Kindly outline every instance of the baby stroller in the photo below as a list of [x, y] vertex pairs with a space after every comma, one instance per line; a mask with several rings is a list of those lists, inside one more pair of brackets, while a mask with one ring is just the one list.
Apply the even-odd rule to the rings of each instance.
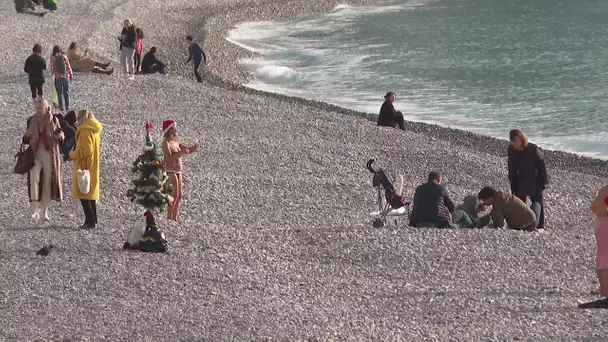
[[[397, 219], [398, 217], [405, 216], [409, 219], [410, 211], [410, 202], [406, 202], [404, 197], [401, 195], [403, 184], [403, 176], [399, 174], [399, 183], [396, 191], [392, 183], [388, 178], [384, 170], [380, 168], [375, 170], [372, 165], [375, 161], [374, 159], [370, 159], [366, 165], [367, 169], [374, 175], [372, 181], [373, 187], [377, 189], [378, 205], [378, 211], [369, 214], [376, 219], [373, 222], [373, 227], [378, 228], [383, 227], [386, 223], [388, 217], [395, 217], [395, 225], [398, 226]], [[381, 195], [384, 189], [384, 197]]]

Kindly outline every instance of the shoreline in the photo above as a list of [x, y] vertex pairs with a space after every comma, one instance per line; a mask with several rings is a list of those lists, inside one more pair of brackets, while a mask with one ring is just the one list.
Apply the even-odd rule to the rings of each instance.
[[[215, 86], [252, 95], [265, 96], [301, 104], [321, 110], [326, 110], [375, 122], [377, 115], [346, 108], [320, 101], [253, 89], [242, 85], [254, 79], [253, 75], [238, 63], [242, 58], [254, 58], [256, 54], [228, 40], [228, 33], [237, 25], [244, 22], [286, 20], [309, 14], [329, 11], [340, 4], [359, 5], [389, 4], [395, 1], [373, 0], [347, 0], [343, 1], [327, 0], [308, 3], [300, 0], [296, 0], [277, 6], [276, 1], [238, 1], [234, 4], [211, 6], [206, 18], [201, 22], [205, 48], [211, 56], [212, 68], [205, 70], [206, 81]], [[438, 139], [496, 156], [506, 157], [507, 140], [479, 134], [459, 129], [416, 121], [409, 121], [406, 114], [406, 130], [427, 135], [431, 140]], [[608, 161], [565, 151], [541, 148], [548, 166], [552, 168], [594, 175], [601, 177], [608, 177]]]

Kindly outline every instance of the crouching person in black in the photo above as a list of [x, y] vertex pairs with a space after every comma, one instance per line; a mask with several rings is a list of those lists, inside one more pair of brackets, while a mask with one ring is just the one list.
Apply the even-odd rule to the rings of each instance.
[[393, 104], [396, 98], [396, 94], [393, 92], [388, 92], [385, 96], [385, 100], [381, 107], [378, 119], [378, 126], [382, 126], [393, 127], [398, 126], [401, 130], [405, 130], [403, 114], [399, 111], [396, 111]]
[[63, 155], [63, 161], [69, 161], [69, 153], [74, 149], [75, 145], [76, 119], [76, 115], [74, 111], [69, 111], [65, 116], [65, 117], [60, 114], [56, 114], [54, 115], [58, 120], [65, 137], [63, 143], [59, 146], [61, 154]]

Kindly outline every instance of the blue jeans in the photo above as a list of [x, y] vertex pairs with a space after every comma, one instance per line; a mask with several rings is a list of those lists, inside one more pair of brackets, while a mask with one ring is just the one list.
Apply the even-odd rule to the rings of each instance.
[[[55, 79], [55, 86], [57, 91], [59, 108], [61, 110], [65, 110], [63, 109], [69, 110], [70, 103], [69, 102], [69, 83], [68, 79], [60, 77]], [[63, 101], [65, 98], [65, 108], [64, 106], [64, 102]]]
[[75, 145], [75, 137], [71, 137], [69, 138], [64, 140], [64, 141], [60, 146], [60, 151], [63, 156], [63, 161], [68, 161], [69, 159], [69, 153], [74, 149]]
[[516, 196], [522, 200], [524, 204], [529, 196], [531, 203], [530, 207], [535, 214], [536, 219], [535, 222], [535, 228], [544, 229], [545, 224], [544, 201], [543, 190], [531, 194], [523, 193], [516, 194]]

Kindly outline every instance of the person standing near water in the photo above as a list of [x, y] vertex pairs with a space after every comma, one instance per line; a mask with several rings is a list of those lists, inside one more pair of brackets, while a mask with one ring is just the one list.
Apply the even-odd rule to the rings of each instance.
[[592, 202], [591, 209], [596, 216], [595, 233], [597, 247], [596, 252], [596, 272], [600, 287], [600, 295], [602, 299], [588, 303], [580, 304], [579, 307], [583, 309], [590, 308], [608, 308], [608, 185], [600, 189], [597, 196]]
[[189, 57], [185, 64], [187, 64], [192, 60], [194, 63], [194, 73], [198, 83], [202, 82], [202, 78], [199, 72], [199, 68], [202, 63], [207, 64], [207, 58], [205, 53], [203, 49], [199, 44], [195, 42], [192, 36], [186, 36], [186, 40], [189, 45], [188, 49], [189, 53]]
[[392, 91], [388, 91], [385, 96], [385, 100], [381, 107], [378, 119], [378, 126], [396, 127], [394, 126], [398, 125], [401, 130], [405, 130], [403, 114], [399, 111], [396, 111], [394, 107], [394, 102], [396, 98], [396, 94]]
[[536, 229], [541, 230], [545, 228], [545, 211], [543, 197], [543, 193], [549, 182], [549, 178], [545, 163], [541, 154], [538, 148], [535, 144], [529, 143], [527, 138], [523, 132], [519, 129], [512, 129], [509, 134], [511, 144], [508, 148], [508, 174], [512, 192], [525, 203], [529, 196], [532, 203], [531, 207], [536, 216]]

